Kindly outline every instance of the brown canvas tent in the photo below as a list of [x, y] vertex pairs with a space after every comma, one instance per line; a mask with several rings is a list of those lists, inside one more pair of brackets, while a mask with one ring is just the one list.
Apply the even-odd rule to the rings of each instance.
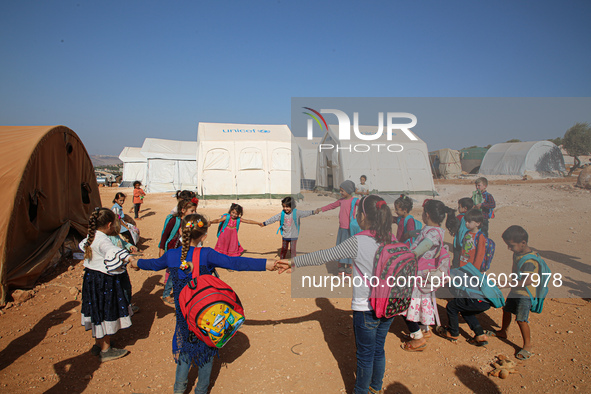
[[30, 288], [47, 267], [67, 236], [71, 228], [85, 236], [87, 229], [89, 215], [94, 208], [101, 205], [98, 189], [92, 163], [82, 142], [74, 132], [65, 126], [0, 126], [0, 176], [2, 187], [0, 191], [0, 266], [0, 305], [5, 305], [8, 288]]

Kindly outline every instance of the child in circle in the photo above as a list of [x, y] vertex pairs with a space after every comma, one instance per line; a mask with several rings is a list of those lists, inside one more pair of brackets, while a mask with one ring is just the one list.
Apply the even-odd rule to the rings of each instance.
[[410, 236], [410, 232], [415, 231], [416, 227], [415, 219], [410, 213], [413, 207], [413, 202], [411, 198], [402, 194], [394, 203], [395, 211], [398, 216], [393, 218], [393, 222], [397, 224], [397, 228], [396, 239], [400, 242], [407, 244], [407, 246], [411, 246], [415, 238]]
[[[183, 217], [196, 213], [196, 204], [189, 200], [180, 200], [177, 206], [177, 214], [173, 215], [170, 215], [166, 218], [159, 245], [159, 258], [168, 250], [177, 248], [181, 246], [181, 237], [182, 231], [181, 224]], [[172, 283], [170, 279], [168, 269], [165, 276], [165, 285], [162, 297], [163, 301], [169, 304], [174, 304], [171, 294], [172, 292]]]
[[386, 356], [384, 348], [385, 339], [394, 318], [377, 318], [370, 301], [370, 284], [361, 278], [374, 276], [374, 258], [380, 244], [392, 243], [392, 216], [391, 211], [386, 202], [380, 197], [376, 195], [370, 195], [361, 198], [357, 211], [356, 218], [363, 231], [349, 238], [332, 248], [298, 256], [292, 259], [279, 261], [277, 265], [280, 273], [286, 269], [291, 270], [305, 266], [320, 265], [330, 261], [346, 258], [354, 260], [356, 268], [353, 272], [352, 283], [356, 282], [355, 277], [359, 277], [360, 286], [353, 286], [353, 294], [351, 306], [353, 313], [353, 325], [356, 345], [357, 369], [354, 393], [374, 393], [381, 392], [386, 365]]
[[207, 345], [198, 339], [193, 340], [186, 320], [182, 314], [179, 302], [180, 291], [192, 280], [192, 270], [199, 269], [201, 275], [212, 275], [217, 267], [240, 271], [275, 271], [275, 260], [270, 260], [239, 257], [230, 257], [217, 252], [210, 248], [204, 247], [200, 249], [199, 266], [195, 267], [192, 263], [192, 258], [195, 247], [203, 242], [207, 236], [209, 224], [204, 216], [197, 214], [185, 216], [182, 223], [182, 248], [172, 249], [157, 259], [141, 259], [131, 265], [135, 269], [140, 269], [157, 271], [166, 268], [170, 270], [173, 286], [173, 295], [176, 308], [176, 326], [172, 343], [174, 359], [177, 365], [175, 374], [174, 393], [184, 393], [187, 387], [189, 371], [193, 364], [199, 368], [198, 379], [195, 389], [196, 394], [205, 394], [208, 390], [213, 363], [213, 357], [218, 354], [218, 349]]
[[[131, 224], [125, 222], [125, 215], [122, 207], [125, 202], [126, 196], [123, 192], [117, 192], [113, 202], [114, 205], [110, 208], [117, 216], [119, 218], [120, 226], [120, 235], [124, 238], [124, 242], [129, 243], [135, 246], [134, 238], [130, 230], [130, 227], [133, 228]], [[138, 238], [139, 238], [139, 233], [137, 234]], [[135, 231], [139, 231], [136, 228]]]
[[[315, 214], [316, 214], [337, 208], [339, 208], [339, 226], [336, 243], [338, 245], [351, 237], [350, 230], [350, 221], [351, 207], [353, 198], [352, 195], [355, 191], [355, 185], [351, 180], [346, 180], [340, 184], [340, 190], [341, 198], [338, 200], [321, 208], [315, 209]], [[352, 276], [352, 260], [349, 258], [344, 258], [339, 260], [338, 267], [339, 275]]]
[[227, 214], [223, 214], [220, 219], [216, 219], [209, 222], [212, 224], [221, 223], [217, 232], [218, 239], [214, 249], [223, 254], [230, 256], [240, 256], [244, 251], [238, 239], [238, 231], [241, 223], [254, 224], [262, 226], [261, 222], [246, 219], [242, 219], [243, 209], [239, 204], [232, 203], [230, 208]]
[[183, 200], [190, 200], [192, 201], [198, 206], [199, 199], [196, 198], [196, 193], [192, 191], [186, 190], [178, 190], [175, 194], [176, 199], [177, 203], [173, 208], [169, 214], [173, 215], [177, 214], [178, 210], [178, 203]]
[[281, 200], [283, 211], [263, 222], [262, 226], [266, 226], [280, 220], [280, 226], [277, 232], [281, 232], [282, 238], [282, 246], [280, 254], [281, 259], [285, 258], [289, 247], [291, 257], [296, 257], [296, 248], [299, 235], [300, 219], [314, 214], [313, 210], [304, 211], [296, 209], [296, 200], [288, 196]]
[[[455, 233], [457, 226], [457, 220], [454, 210], [446, 206], [439, 200], [425, 200], [423, 207], [423, 213], [422, 218], [425, 225], [410, 248], [417, 258], [418, 266], [417, 275], [426, 278], [427, 274], [432, 277], [436, 275], [440, 276], [444, 273], [449, 276], [449, 268], [451, 263], [448, 258], [438, 261], [440, 255], [444, 246], [443, 242], [445, 231], [441, 226], [447, 215], [446, 226], [451, 233]], [[440, 326], [435, 295], [435, 291], [427, 291], [415, 285], [408, 310], [400, 314], [405, 317], [405, 321], [410, 332], [410, 340], [403, 345], [404, 350], [413, 352], [425, 350], [427, 344], [426, 339], [432, 336], [429, 326], [436, 323]], [[432, 266], [436, 262], [440, 264], [436, 267]]]
[[[113, 225], [113, 235], [108, 235], [109, 240], [113, 243], [116, 247], [124, 249], [132, 253], [138, 252], [138, 248], [131, 243], [123, 239], [120, 235], [121, 224], [121, 220], [116, 220]], [[139, 307], [131, 303], [132, 295], [132, 286], [127, 269], [121, 276], [120, 280], [126, 297], [130, 304], [134, 314], [139, 312]], [[94, 350], [97, 351], [98, 347]]]
[[119, 230], [116, 224], [118, 218], [111, 210], [104, 208], [96, 208], [90, 216], [89, 223], [88, 236], [80, 242], [79, 246], [84, 252], [84, 262], [85, 272], [83, 278], [81, 311], [82, 317], [81, 322], [86, 330], [91, 330], [95, 341], [92, 352], [100, 355], [101, 362], [106, 362], [125, 356], [129, 351], [110, 347], [111, 336], [121, 329], [130, 327], [133, 313], [130, 302], [126, 293], [125, 283], [126, 265], [133, 260], [129, 251], [114, 245], [107, 235], [117, 235]]

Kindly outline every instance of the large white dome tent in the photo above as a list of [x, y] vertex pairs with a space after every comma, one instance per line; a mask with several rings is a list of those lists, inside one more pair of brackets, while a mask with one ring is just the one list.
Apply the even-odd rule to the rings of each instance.
[[558, 174], [566, 172], [563, 156], [559, 148], [553, 143], [549, 141], [531, 141], [529, 142], [501, 143], [493, 145], [487, 152], [482, 162], [480, 169], [480, 173], [484, 175], [518, 175], [523, 176], [527, 172], [535, 172], [543, 174]]
[[297, 145], [288, 125], [236, 124], [199, 122], [197, 140], [198, 158], [197, 193], [204, 199], [269, 198], [279, 198], [300, 193], [300, 177], [301, 167]]

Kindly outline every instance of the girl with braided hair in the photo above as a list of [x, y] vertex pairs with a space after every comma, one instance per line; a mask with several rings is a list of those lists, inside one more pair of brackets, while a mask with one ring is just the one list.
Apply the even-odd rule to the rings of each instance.
[[133, 260], [129, 251], [123, 248], [115, 246], [108, 236], [119, 234], [118, 219], [114, 212], [105, 208], [96, 208], [90, 216], [89, 223], [88, 235], [79, 245], [80, 249], [84, 251], [84, 264], [85, 270], [82, 289], [81, 323], [88, 330], [92, 330], [92, 336], [96, 339], [91, 353], [100, 354], [101, 362], [110, 361], [125, 356], [129, 351], [110, 347], [110, 337], [120, 329], [130, 327], [132, 323], [130, 318], [133, 313], [129, 299], [126, 293], [126, 265]]
[[170, 249], [160, 257], [156, 259], [141, 259], [131, 264], [132, 268], [157, 271], [168, 268], [172, 279], [174, 300], [175, 304], [176, 326], [172, 343], [173, 354], [177, 366], [174, 387], [174, 393], [183, 393], [187, 387], [189, 370], [193, 362], [199, 369], [195, 393], [207, 393], [213, 362], [213, 356], [218, 354], [217, 348], [210, 347], [201, 341], [190, 340], [190, 333], [186, 319], [183, 317], [179, 303], [179, 296], [182, 290], [192, 279], [194, 269], [200, 269], [200, 275], [217, 275], [214, 268], [218, 267], [238, 271], [275, 271], [275, 260], [227, 256], [207, 247], [199, 248], [199, 267], [193, 266], [192, 259], [196, 247], [206, 239], [208, 229], [211, 223], [204, 216], [197, 214], [184, 216], [181, 226], [182, 230], [182, 248]]

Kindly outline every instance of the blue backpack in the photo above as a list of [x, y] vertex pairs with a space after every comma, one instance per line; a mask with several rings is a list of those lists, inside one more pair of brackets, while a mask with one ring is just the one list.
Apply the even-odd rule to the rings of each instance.
[[349, 228], [350, 232], [350, 236], [356, 235], [357, 234], [362, 231], [355, 217], [355, 205], [358, 200], [357, 198], [353, 198], [351, 202], [350, 219]]
[[[285, 213], [283, 210], [281, 213], [280, 221], [280, 225], [278, 230], [277, 231], [278, 234], [280, 232], [283, 237], [283, 227], [284, 223]], [[297, 218], [297, 209], [293, 209], [292, 212], [292, 216], [298, 233], [299, 235], [299, 224]]]
[[540, 283], [537, 288], [537, 297], [533, 297], [529, 289], [525, 287], [530, 297], [532, 305], [530, 311], [536, 313], [541, 313], [543, 308], [543, 304], [549, 290], [547, 284], [551, 276], [551, 272], [545, 261], [540, 257], [538, 253], [528, 253], [520, 258], [517, 264], [517, 270], [520, 271], [522, 266], [527, 260], [531, 259], [535, 260], [538, 264], [539, 269]]
[[466, 226], [466, 222], [463, 216], [460, 221], [460, 225], [456, 235], [454, 238], [454, 242], [453, 243], [454, 249], [460, 249], [464, 246], [462, 244], [465, 237], [465, 236], [469, 230]]
[[[226, 218], [225, 219], [223, 222], [222, 221], [218, 227], [217, 237], [218, 235], [218, 238], [223, 231], [224, 231], [228, 224], [230, 219], [230, 215], [226, 213], [221, 216]], [[237, 218], [236, 231], [238, 231], [240, 224], [240, 217]]]
[[[505, 306], [505, 299], [500, 289], [496, 286], [490, 286], [490, 284], [486, 277], [486, 274], [481, 272], [473, 265], [469, 263], [461, 267], [450, 270], [451, 284], [450, 292], [457, 298], [473, 298], [487, 300], [495, 308], [499, 308]], [[478, 287], [465, 286], [470, 284], [470, 279], [474, 277], [478, 278]], [[457, 283], [461, 281], [454, 281], [454, 277], [462, 277], [461, 282], [459, 286], [455, 286], [455, 282]]]
[[494, 241], [486, 236], [479, 230], [476, 236], [476, 241], [480, 238], [478, 234], [482, 234], [482, 235], [486, 241], [485, 250], [485, 255], [481, 265], [480, 272], [486, 272], [490, 267], [491, 263], [494, 256], [496, 246]]
[[163, 235], [164, 237], [164, 232], [170, 220], [175, 219], [176, 219], [175, 225], [174, 226], [164, 246], [164, 250], [167, 251], [169, 242], [171, 241], [178, 232], [180, 228], [182, 220], [177, 216], [175, 216], [171, 214], [170, 214], [168, 215], [167, 215], [161, 235], [161, 239]]
[[[415, 230], [421, 230], [422, 228], [422, 223], [411, 215], [407, 215], [404, 219], [404, 223], [403, 225], [405, 230], [407, 228], [407, 224], [409, 219], [413, 219], [414, 220]], [[408, 239], [405, 243], [409, 246], [413, 244], [413, 243], [416, 238], [416, 236]]]

